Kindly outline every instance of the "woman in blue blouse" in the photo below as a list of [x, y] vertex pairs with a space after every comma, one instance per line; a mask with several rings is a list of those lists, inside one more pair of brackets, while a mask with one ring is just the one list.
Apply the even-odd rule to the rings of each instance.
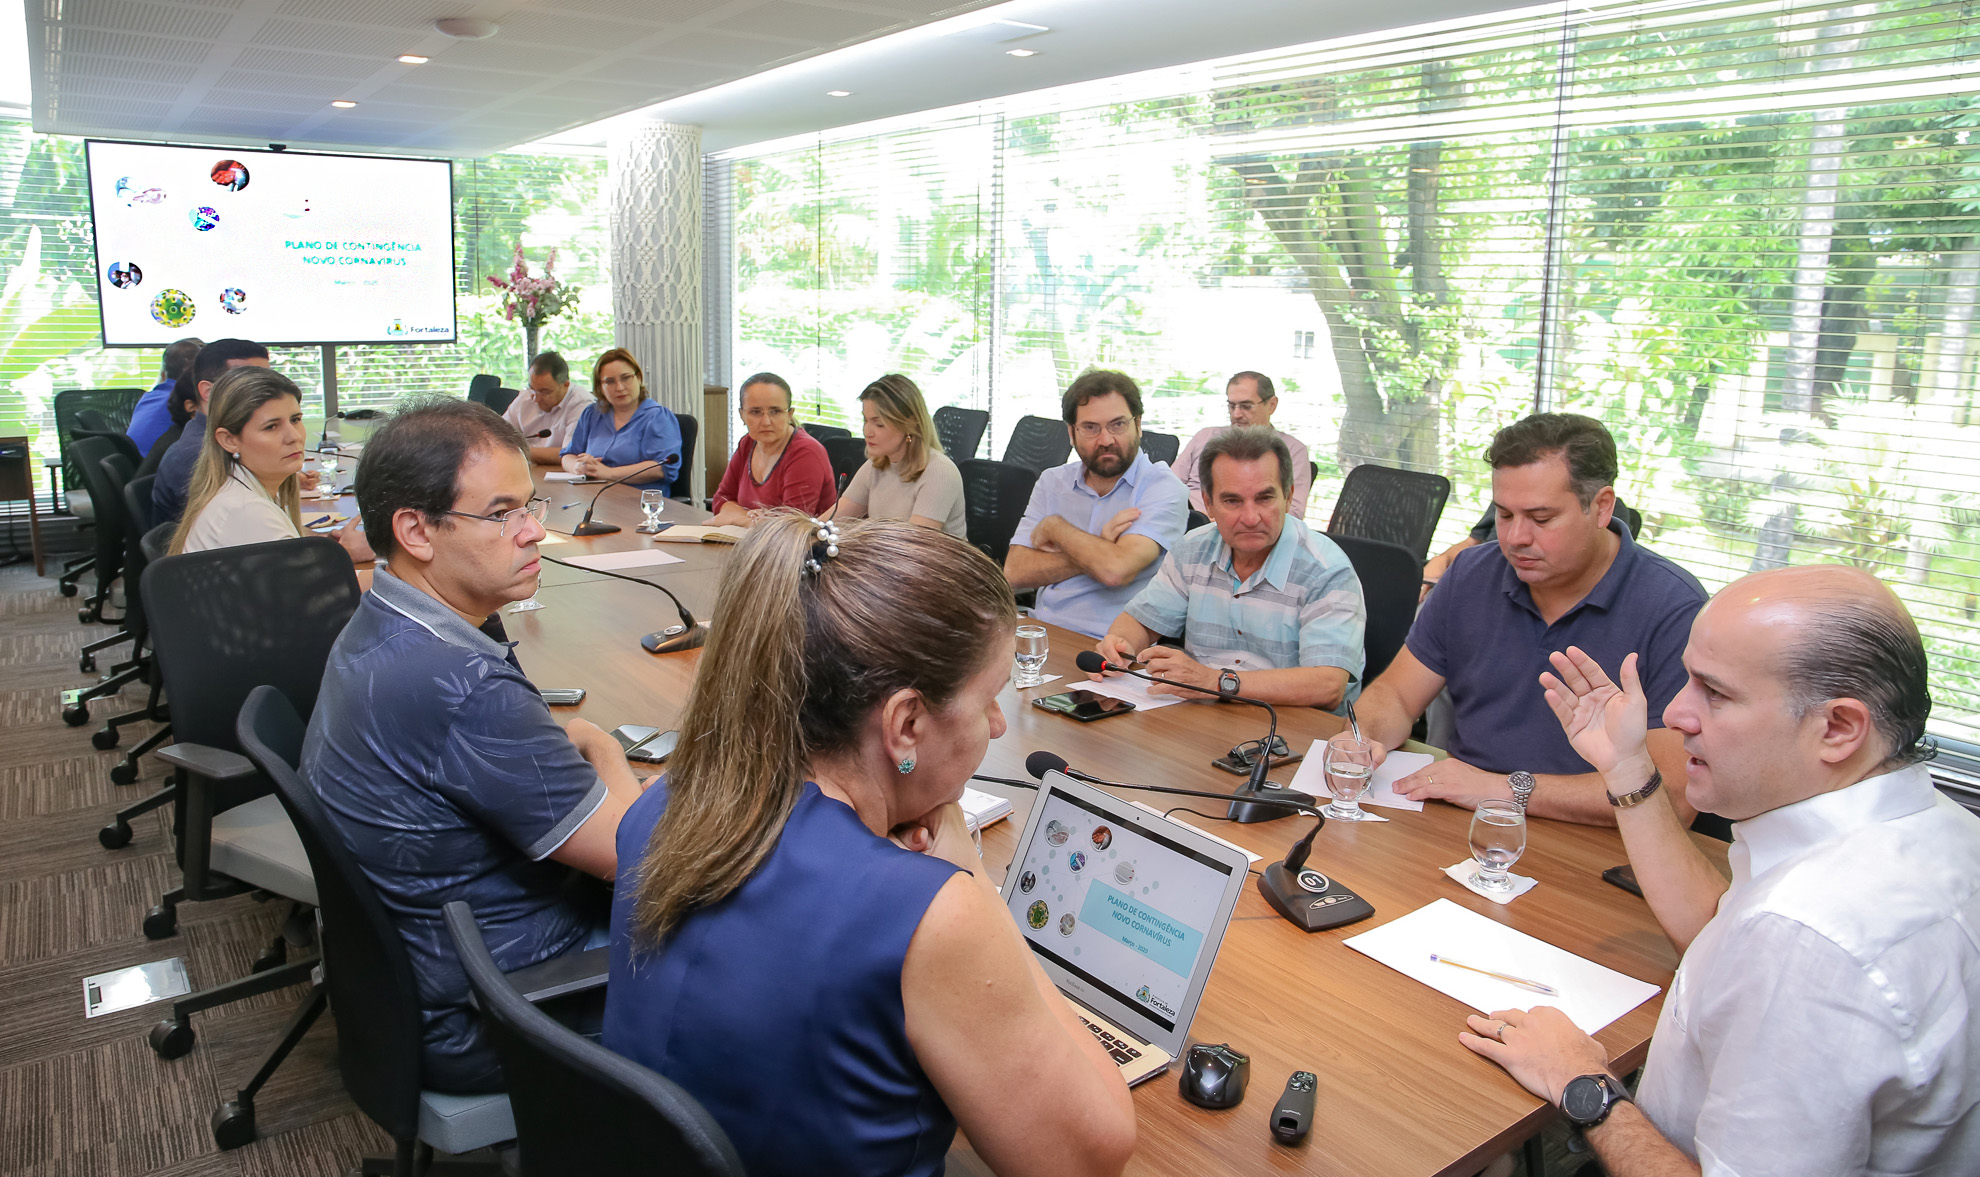
[[656, 482], [665, 487], [675, 481], [681, 468], [682, 435], [676, 414], [649, 398], [639, 364], [627, 349], [615, 348], [604, 353], [595, 364], [593, 374], [594, 403], [583, 411], [562, 454], [563, 469], [589, 478], [610, 480], [625, 477], [630, 484]]

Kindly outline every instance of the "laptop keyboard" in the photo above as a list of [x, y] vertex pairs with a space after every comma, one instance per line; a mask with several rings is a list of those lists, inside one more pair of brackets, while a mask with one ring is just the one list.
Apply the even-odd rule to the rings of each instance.
[[1120, 1065], [1125, 1065], [1141, 1057], [1141, 1052], [1128, 1042], [1114, 1035], [1081, 1015], [1080, 1020], [1096, 1037], [1113, 1060]]

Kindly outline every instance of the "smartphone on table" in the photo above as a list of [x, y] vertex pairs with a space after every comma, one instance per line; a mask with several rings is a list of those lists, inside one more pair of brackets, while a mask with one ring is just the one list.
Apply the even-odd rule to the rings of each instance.
[[660, 734], [661, 728], [628, 724], [617, 727], [611, 733], [629, 755], [635, 747]]
[[1128, 713], [1136, 709], [1135, 703], [1083, 689], [1075, 689], [1031, 700], [1034, 706], [1083, 722], [1091, 722], [1111, 716]]
[[626, 758], [635, 762], [655, 764], [663, 763], [676, 748], [680, 735], [679, 730], [668, 730], [646, 740], [628, 750]]

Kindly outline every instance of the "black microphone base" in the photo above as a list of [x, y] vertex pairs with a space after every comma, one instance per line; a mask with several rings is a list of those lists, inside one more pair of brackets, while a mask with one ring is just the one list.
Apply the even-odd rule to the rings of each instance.
[[1246, 798], [1260, 798], [1311, 806], [1315, 804], [1314, 798], [1305, 793], [1267, 782], [1261, 789], [1253, 790], [1247, 786], [1235, 791], [1227, 815], [1230, 820], [1246, 824], [1268, 821], [1296, 815], [1294, 811], [1278, 805], [1266, 805], [1250, 804]]
[[1301, 885], [1298, 876], [1326, 877], [1312, 871], [1288, 872], [1282, 860], [1267, 867], [1257, 883], [1260, 892], [1275, 910], [1298, 927], [1309, 933], [1353, 923], [1374, 914], [1373, 906], [1335, 880], [1329, 879], [1323, 890], [1317, 891]]
[[616, 533], [622, 530], [618, 525], [607, 523], [591, 521], [587, 521], [579, 524], [570, 534], [581, 537], [603, 535]]
[[708, 636], [707, 624], [698, 623], [691, 627], [678, 624], [644, 636], [640, 640], [643, 647], [652, 653], [663, 654], [697, 649], [704, 645]]

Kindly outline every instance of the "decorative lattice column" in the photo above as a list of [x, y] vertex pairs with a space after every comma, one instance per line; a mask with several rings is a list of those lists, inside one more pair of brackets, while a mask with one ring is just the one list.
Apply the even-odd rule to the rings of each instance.
[[[702, 253], [703, 235], [700, 127], [635, 116], [624, 120], [610, 138], [608, 179], [615, 341], [639, 359], [654, 399], [678, 413], [702, 414], [703, 360]], [[707, 495], [698, 438], [694, 452], [684, 454], [696, 502]]]

